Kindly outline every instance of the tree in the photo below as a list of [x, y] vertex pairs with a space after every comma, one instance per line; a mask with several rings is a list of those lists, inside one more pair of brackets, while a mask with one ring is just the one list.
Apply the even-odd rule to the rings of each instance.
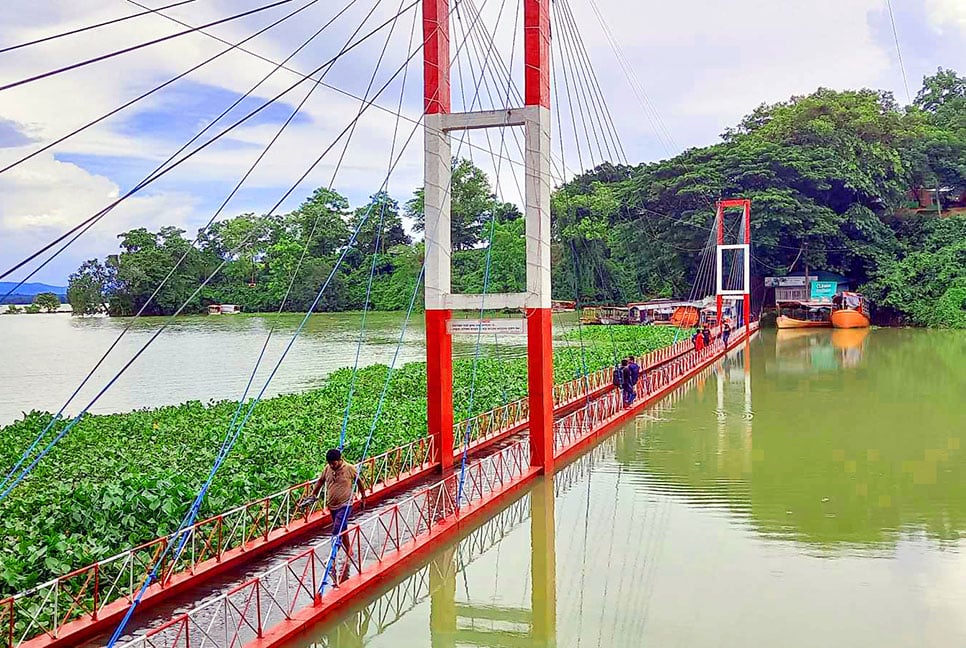
[[55, 294], [51, 292], [38, 293], [34, 298], [32, 302], [49, 313], [55, 312], [60, 308], [61, 304], [59, 297]]
[[[484, 236], [485, 228], [491, 217], [496, 217], [498, 221], [507, 221], [520, 217], [520, 212], [515, 205], [499, 200], [492, 190], [486, 173], [468, 160], [454, 158], [452, 162], [451, 199], [452, 246], [454, 250], [466, 250], [476, 247]], [[407, 216], [414, 219], [414, 231], [425, 231], [424, 189], [419, 187], [405, 206]]]
[[966, 77], [958, 75], [954, 70], [944, 70], [941, 66], [935, 75], [924, 77], [923, 85], [914, 102], [915, 106], [932, 115], [936, 124], [951, 130], [966, 130]]
[[409, 245], [411, 241], [403, 226], [399, 211], [398, 203], [385, 192], [381, 191], [370, 196], [370, 201], [368, 205], [356, 209], [351, 218], [349, 224], [352, 232], [359, 230], [355, 241], [354, 249], [363, 255], [370, 255], [375, 252], [384, 253], [386, 249], [398, 245]]
[[21, 314], [23, 311], [23, 309], [14, 304], [9, 304], [7, 308], [4, 312], [4, 314]]
[[350, 232], [346, 224], [349, 217], [349, 202], [343, 195], [326, 188], [317, 188], [312, 195], [287, 217], [288, 234], [304, 245], [308, 240], [309, 252], [314, 256], [325, 256], [333, 253], [347, 243]]
[[184, 230], [166, 225], [156, 233], [140, 228], [119, 235], [121, 251], [113, 265], [117, 270], [109, 294], [111, 315], [130, 315], [141, 311], [146, 315], [172, 314], [185, 305], [185, 312], [198, 312], [203, 308], [200, 300], [192, 297], [196, 290], [207, 278], [212, 265], [201, 250], [184, 238]]
[[107, 294], [113, 282], [113, 269], [96, 259], [91, 259], [84, 262], [74, 274], [70, 275], [67, 293], [67, 298], [75, 315], [90, 315], [107, 310]]

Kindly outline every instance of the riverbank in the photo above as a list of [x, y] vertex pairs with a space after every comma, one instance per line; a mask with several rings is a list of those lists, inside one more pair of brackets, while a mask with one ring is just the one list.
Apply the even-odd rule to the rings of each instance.
[[[12, 540], [0, 549], [0, 596], [12, 593], [174, 530], [208, 471], [238, 404], [230, 401], [203, 404], [196, 401], [174, 406], [85, 417], [0, 507], [0, 516]], [[320, 468], [325, 449], [337, 444], [352, 380], [352, 370], [343, 368], [329, 376], [321, 387], [301, 393], [278, 396], [259, 402], [238, 442], [212, 486], [202, 511], [204, 517], [313, 477]], [[629, 327], [619, 332], [586, 328], [568, 333], [572, 346], [559, 346], [553, 357], [557, 383], [573, 379], [584, 365], [590, 371], [611, 365], [615, 357], [642, 353], [672, 344], [676, 330], [651, 327]], [[426, 435], [425, 362], [409, 362], [394, 372], [369, 451], [370, 456]], [[477, 368], [473, 414], [526, 395], [526, 359], [482, 357]], [[386, 365], [373, 365], [358, 371], [346, 434], [346, 454], [353, 459], [360, 458], [388, 372]], [[0, 465], [11, 466], [51, 417], [35, 411], [16, 423], [0, 428]], [[473, 361], [464, 357], [455, 361], [454, 418], [467, 418]]]

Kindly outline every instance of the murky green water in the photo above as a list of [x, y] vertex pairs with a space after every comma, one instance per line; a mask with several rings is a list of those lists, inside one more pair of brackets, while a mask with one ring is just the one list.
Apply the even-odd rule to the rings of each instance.
[[[108, 413], [183, 402], [188, 400], [237, 399], [242, 393], [275, 318], [271, 316], [236, 315], [180, 318], [158, 337], [90, 411]], [[0, 426], [33, 409], [56, 412], [131, 320], [100, 318], [72, 318], [66, 315], [0, 315], [0, 349], [6, 370], [0, 381]], [[267, 395], [310, 389], [333, 370], [353, 364], [360, 333], [361, 313], [313, 314], [267, 390]], [[138, 319], [67, 412], [77, 413], [153, 335], [165, 322], [164, 318]], [[397, 313], [369, 313], [360, 359], [361, 364], [390, 363], [399, 343], [404, 315]], [[282, 315], [255, 381], [256, 389], [264, 382], [302, 318], [299, 314]], [[415, 313], [403, 337], [398, 363], [425, 360], [423, 315]], [[504, 358], [521, 353], [526, 338], [507, 336], [502, 339], [499, 352]], [[470, 356], [476, 351], [473, 335], [456, 338], [453, 355]], [[572, 326], [564, 317], [554, 317], [558, 330]]]
[[[733, 356], [599, 446], [592, 454], [558, 472], [553, 484], [541, 484], [488, 523], [396, 583], [384, 595], [314, 631], [293, 646], [443, 647], [447, 646], [722, 647], [944, 647], [966, 644], [966, 334], [911, 330], [764, 333], [752, 345], [750, 357]], [[551, 506], [553, 525], [541, 513]]]

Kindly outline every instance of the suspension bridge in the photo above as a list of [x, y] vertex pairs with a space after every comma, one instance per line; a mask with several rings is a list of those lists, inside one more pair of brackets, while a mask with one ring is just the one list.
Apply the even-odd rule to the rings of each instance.
[[[153, 8], [128, 0], [142, 10], [109, 22], [150, 19], [173, 23], [172, 33], [2, 83], [0, 92], [9, 92], [181, 38], [205, 38], [221, 44], [216, 54], [0, 169], [4, 174], [228, 54], [256, 59], [271, 71], [133, 187], [2, 273], [25, 282], [121, 205], [274, 104], [287, 105], [299, 90], [305, 94], [204, 226], [210, 227], [261, 164], [319, 87], [353, 101], [352, 116], [267, 212], [274, 213], [321, 165], [332, 172], [327, 186], [335, 186], [346, 154], [371, 113], [393, 121], [383, 190], [421, 133], [426, 251], [400, 335], [400, 345], [422, 291], [426, 334], [427, 430], [423, 438], [372, 457], [368, 452], [398, 358], [398, 346], [378, 402], [362, 456], [352, 457], [372, 491], [363, 510], [345, 528], [335, 529], [322, 502], [303, 505], [315, 483], [302, 483], [201, 521], [201, 505], [218, 472], [367, 221], [381, 228], [383, 214], [367, 210], [275, 364], [265, 360], [268, 334], [209, 473], [176, 531], [0, 600], [0, 633], [7, 648], [78, 647], [279, 646], [417, 569], [396, 588], [415, 601], [427, 579], [450, 582], [453, 562], [427, 561], [441, 546], [531, 519], [533, 605], [529, 611], [503, 610], [505, 617], [525, 620], [535, 645], [553, 645], [555, 615], [554, 487], [565, 489], [584, 457], [600, 440], [688, 382], [755, 335], [750, 296], [751, 203], [740, 198], [708, 200], [714, 218], [691, 298], [715, 297], [716, 321], [711, 344], [699, 349], [687, 338], [638, 358], [642, 373], [631, 403], [613, 383], [613, 368], [582, 371], [571, 380], [555, 383], [553, 365], [551, 189], [607, 160], [627, 161], [568, 1], [522, 0], [494, 8], [468, 0], [416, 0], [388, 8], [379, 0], [359, 18], [360, 7], [315, 7], [318, 1], [283, 0], [196, 25], [175, 17], [169, 10], [194, 0]], [[452, 160], [466, 154], [489, 162], [498, 197], [521, 204], [525, 223], [525, 291], [505, 294], [490, 290], [492, 217], [481, 294], [464, 294], [453, 290]], [[522, 313], [527, 347], [527, 397], [480, 413], [472, 405], [484, 332], [478, 324], [466, 417], [454, 417], [453, 313], [478, 317], [500, 308]], [[75, 416], [64, 414], [118, 344], [111, 345], [47, 428], [40, 430], [0, 485], [0, 502], [20, 486], [95, 403], [208, 284], [220, 265]], [[258, 53], [247, 43], [292, 18], [305, 22], [313, 15], [322, 27], [281, 61]], [[335, 66], [381, 38], [383, 43], [361, 94], [348, 93], [326, 77]], [[352, 34], [311, 71], [300, 70], [292, 60], [334, 23]], [[224, 39], [213, 28], [277, 9], [288, 12], [241, 40]], [[422, 110], [413, 117], [403, 111], [410, 70], [422, 62]], [[105, 22], [5, 48], [2, 52], [41, 46], [60, 38], [93, 37]], [[726, 301], [741, 302], [730, 338], [720, 336]], [[538, 484], [527, 511], [521, 510], [519, 495]], [[353, 393], [351, 388], [340, 435], [343, 446]], [[400, 93], [394, 107], [383, 102], [390, 88]], [[244, 111], [260, 93], [271, 97]], [[173, 267], [151, 297], [157, 296], [174, 271]], [[376, 265], [374, 252], [365, 307]], [[302, 268], [303, 251], [288, 287]], [[259, 387], [258, 368], [269, 372]], [[357, 350], [352, 384], [361, 361]], [[319, 20], [312, 8], [328, 13]]]

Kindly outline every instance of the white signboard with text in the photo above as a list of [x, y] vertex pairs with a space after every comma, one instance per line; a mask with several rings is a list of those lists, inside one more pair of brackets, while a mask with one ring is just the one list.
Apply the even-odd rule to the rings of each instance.
[[518, 318], [497, 318], [480, 320], [472, 319], [455, 319], [450, 321], [450, 330], [451, 334], [516, 335], [526, 333], [526, 323], [524, 319]]

